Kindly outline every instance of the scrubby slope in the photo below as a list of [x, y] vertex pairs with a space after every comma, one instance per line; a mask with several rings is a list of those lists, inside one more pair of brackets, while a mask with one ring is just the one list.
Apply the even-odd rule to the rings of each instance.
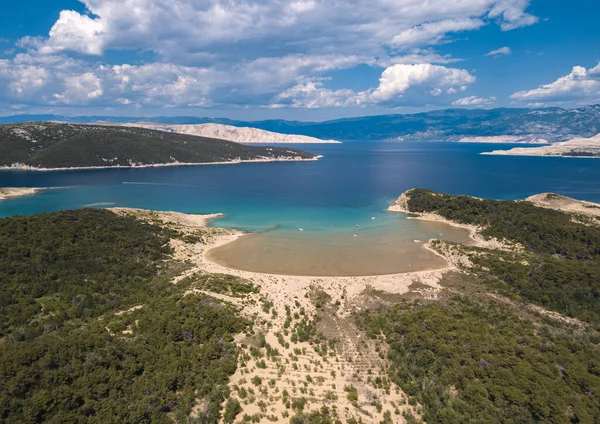
[[17, 164], [40, 168], [56, 168], [153, 165], [162, 164], [232, 162], [242, 160], [295, 160], [314, 159], [316, 155], [298, 150], [264, 147], [253, 147], [216, 139], [156, 131], [145, 129], [113, 126], [64, 124], [56, 123], [25, 123], [0, 125], [0, 166], [13, 166]]

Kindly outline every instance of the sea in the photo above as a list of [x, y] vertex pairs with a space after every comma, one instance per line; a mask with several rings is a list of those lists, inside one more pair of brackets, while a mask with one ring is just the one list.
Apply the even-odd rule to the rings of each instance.
[[[0, 201], [0, 218], [79, 208], [128, 207], [189, 213], [223, 213], [223, 217], [213, 220], [211, 224], [218, 227], [233, 228], [255, 233], [256, 241], [250, 248], [257, 257], [253, 264], [237, 264], [238, 268], [268, 272], [270, 264], [285, 262], [295, 264], [292, 270], [282, 266], [272, 272], [305, 275], [368, 274], [372, 271], [350, 266], [350, 262], [356, 263], [356, 252], [376, 252], [362, 261], [371, 263], [385, 254], [387, 244], [392, 266], [382, 267], [382, 273], [424, 268], [407, 253], [422, 241], [434, 237], [463, 241], [466, 237], [464, 231], [409, 219], [403, 214], [385, 212], [387, 207], [405, 190], [415, 187], [431, 189], [441, 192], [497, 199], [520, 199], [542, 192], [553, 192], [583, 200], [600, 202], [600, 160], [588, 158], [529, 157], [480, 155], [481, 152], [515, 147], [511, 144], [482, 144], [435, 142], [354, 142], [339, 144], [293, 145], [298, 148], [322, 155], [319, 161], [258, 163], [122, 169], [108, 169], [40, 172], [8, 170], [0, 171], [0, 187], [40, 187], [49, 188], [33, 196]], [[282, 246], [297, 246], [285, 253], [286, 262], [276, 258]], [[306, 271], [297, 265], [305, 262], [312, 264]], [[399, 244], [408, 250], [392, 251]], [[244, 247], [233, 255], [244, 256]], [[356, 244], [352, 252], [342, 250]], [[233, 263], [231, 256], [222, 262]]]

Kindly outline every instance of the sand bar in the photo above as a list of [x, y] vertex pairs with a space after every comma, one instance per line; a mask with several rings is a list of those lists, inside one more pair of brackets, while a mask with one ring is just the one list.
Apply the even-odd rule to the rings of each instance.
[[43, 189], [37, 188], [20, 188], [11, 187], [7, 188], [0, 188], [0, 200], [2, 200], [26, 196], [33, 195], [42, 190]]

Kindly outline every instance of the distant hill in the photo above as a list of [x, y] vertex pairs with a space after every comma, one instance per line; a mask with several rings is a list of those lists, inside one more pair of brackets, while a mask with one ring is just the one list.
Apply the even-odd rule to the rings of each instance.
[[271, 120], [248, 122], [216, 118], [180, 117], [137, 117], [91, 116], [67, 117], [56, 115], [17, 115], [6, 117], [0, 117], [0, 122], [14, 122], [38, 120], [80, 123], [91, 123], [101, 121], [117, 123], [144, 122], [167, 124], [198, 124], [213, 123], [243, 127], [251, 127], [286, 134], [298, 134], [322, 139], [347, 140], [378, 140], [397, 139], [455, 141], [468, 137], [516, 136], [526, 138], [540, 138], [553, 142], [567, 140], [576, 137], [592, 137], [600, 132], [600, 104], [574, 109], [549, 108], [539, 109], [498, 108], [489, 110], [469, 109], [452, 109], [405, 115], [400, 114], [360, 117], [321, 122], [308, 122], [277, 120]]
[[151, 129], [155, 130], [220, 139], [249, 144], [256, 143], [269, 144], [313, 144], [340, 143], [335, 140], [326, 140], [302, 135], [284, 134], [268, 131], [256, 128], [242, 127], [212, 123], [202, 124], [182, 124], [184, 125], [170, 124], [140, 123], [130, 123], [124, 125], [128, 126]]
[[521, 156], [542, 156], [565, 157], [575, 157], [600, 158], [600, 133], [595, 136], [590, 138], [576, 138], [562, 142], [552, 144], [552, 145], [533, 148], [530, 147], [526, 148], [519, 147], [508, 150], [497, 150], [481, 153], [485, 155], [498, 155]]
[[294, 160], [307, 160], [316, 158], [316, 155], [295, 149], [247, 146], [232, 142], [216, 139], [129, 127], [39, 122], [0, 125], [0, 167], [23, 166], [38, 168], [63, 168], [119, 166], [141, 166], [167, 164], [206, 163], [247, 161]]

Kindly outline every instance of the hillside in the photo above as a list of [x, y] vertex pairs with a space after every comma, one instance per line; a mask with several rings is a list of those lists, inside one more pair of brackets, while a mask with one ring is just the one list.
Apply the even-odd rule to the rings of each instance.
[[183, 117], [140, 117], [90, 116], [70, 117], [50, 115], [17, 115], [0, 118], [0, 122], [17, 122], [25, 120], [54, 120], [84, 123], [103, 121], [118, 123], [139, 122], [159, 123], [167, 125], [182, 124], [199, 124], [214, 123], [240, 127], [250, 127], [283, 134], [298, 134], [323, 139], [344, 140], [416, 140], [457, 141], [464, 138], [510, 136], [509, 140], [528, 141], [542, 139], [550, 142], [563, 141], [576, 137], [592, 137], [600, 132], [600, 104], [574, 109], [551, 108], [533, 109], [499, 108], [486, 110], [480, 109], [451, 109], [412, 114], [400, 114], [358, 117], [318, 122], [308, 122], [277, 120], [270, 120], [249, 122], [215, 118]]
[[6, 167], [17, 166], [25, 166], [35, 168], [55, 168], [133, 166], [141, 166], [165, 164], [184, 164], [247, 161], [302, 160], [315, 159], [316, 155], [298, 150], [266, 147], [248, 146], [217, 139], [170, 133], [145, 129], [114, 126], [69, 124], [40, 122], [38, 123], [8, 124], [0, 126], [0, 166]]
[[476, 226], [484, 238], [500, 240], [516, 247], [507, 253], [476, 256], [470, 259], [476, 266], [478, 276], [495, 288], [499, 288], [503, 294], [516, 296], [563, 314], [590, 322], [596, 326], [600, 325], [600, 217], [579, 212], [572, 213], [547, 207], [538, 201], [500, 201], [442, 194], [422, 189], [414, 189], [406, 192], [397, 200], [398, 207], [406, 212], [420, 214], [434, 214], [455, 223]]
[[565, 157], [577, 157], [600, 158], [600, 134], [590, 138], [575, 138], [562, 142], [555, 143], [549, 146], [544, 146], [532, 148], [514, 148], [507, 150], [497, 150], [481, 153], [485, 155], [531, 156], [542, 156]]
[[132, 127], [136, 127], [169, 132], [213, 138], [248, 144], [258, 143], [267, 144], [323, 144], [340, 143], [335, 140], [326, 140], [300, 135], [276, 133], [259, 129], [246, 127], [239, 127], [228, 125], [210, 123], [208, 124], [184, 125], [173, 125], [146, 123], [133, 123], [125, 125]]
[[193, 414], [201, 422], [217, 422], [221, 403], [227, 394], [226, 382], [237, 366], [233, 336], [247, 328], [248, 321], [240, 317], [235, 309], [215, 298], [200, 294], [183, 295], [187, 288], [171, 284], [172, 277], [185, 270], [185, 264], [170, 260], [169, 238], [179, 236], [170, 231], [104, 210], [79, 210], [0, 220], [0, 422], [7, 423], [63, 422], [184, 422]]
[[0, 421], [8, 423], [68, 422], [329, 423], [473, 423], [598, 422], [600, 418], [600, 358], [598, 324], [598, 225], [582, 216], [536, 207], [529, 202], [501, 202], [411, 189], [398, 202], [416, 213], [435, 212], [456, 222], [478, 225], [486, 237], [502, 237], [523, 247], [503, 251], [432, 240], [428, 245], [446, 257], [465, 256], [464, 266], [434, 271], [370, 277], [305, 277], [255, 274], [225, 269], [204, 260], [206, 250], [237, 237], [238, 231], [207, 227], [207, 216], [125, 209], [69, 211], [0, 220]]

